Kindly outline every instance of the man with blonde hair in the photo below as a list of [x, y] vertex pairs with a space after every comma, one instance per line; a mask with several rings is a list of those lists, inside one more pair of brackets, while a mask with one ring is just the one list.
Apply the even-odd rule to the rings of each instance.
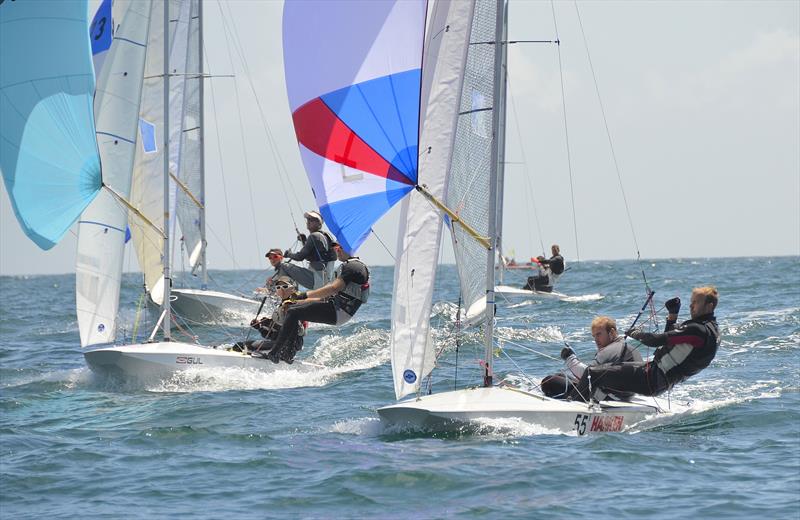
[[690, 306], [691, 318], [676, 326], [681, 299], [675, 297], [664, 303], [669, 313], [664, 333], [659, 334], [647, 333], [637, 329], [628, 330], [627, 335], [650, 347], [657, 347], [652, 361], [617, 365], [600, 365], [588, 368], [576, 387], [577, 398], [584, 400], [602, 400], [607, 393], [628, 392], [652, 396], [660, 394], [670, 389], [676, 384], [698, 373], [707, 367], [714, 358], [721, 340], [714, 312], [719, 300], [718, 291], [712, 286], [693, 288]]
[[[541, 383], [542, 390], [548, 397], [561, 398], [574, 398], [574, 387], [589, 366], [627, 362], [641, 362], [642, 358], [638, 351], [627, 347], [624, 338], [618, 335], [617, 328], [615, 320], [607, 316], [598, 316], [591, 322], [591, 333], [597, 348], [597, 352], [593, 360], [587, 364], [582, 362], [568, 345], [561, 350], [561, 357], [566, 362], [567, 368], [566, 374], [556, 374], [545, 377]], [[626, 399], [633, 394], [622, 392], [614, 392], [615, 397], [619, 399]]]

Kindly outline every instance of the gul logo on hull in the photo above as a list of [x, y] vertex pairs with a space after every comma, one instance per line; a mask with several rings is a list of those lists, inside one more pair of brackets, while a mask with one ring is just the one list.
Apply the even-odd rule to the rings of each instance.
[[199, 365], [203, 364], [200, 357], [186, 356], [176, 356], [176, 364]]

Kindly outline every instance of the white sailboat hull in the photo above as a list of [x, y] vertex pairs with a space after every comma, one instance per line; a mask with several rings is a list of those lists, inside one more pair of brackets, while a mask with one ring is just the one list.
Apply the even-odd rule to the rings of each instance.
[[171, 289], [171, 311], [190, 323], [207, 323], [214, 324], [234, 322], [238, 324], [248, 324], [255, 316], [260, 305], [260, 301], [217, 291], [189, 289]]
[[495, 286], [495, 294], [507, 297], [531, 298], [554, 299], [564, 299], [569, 297], [563, 293], [555, 292], [556, 291], [551, 292], [537, 291], [502, 285]]
[[283, 362], [276, 364], [262, 358], [254, 358], [247, 354], [178, 342], [159, 342], [153, 343], [107, 347], [84, 352], [84, 356], [89, 367], [95, 372], [139, 379], [151, 379], [168, 377], [177, 372], [193, 368], [248, 368], [269, 372], [290, 367], [294, 370], [304, 371], [316, 369], [320, 366], [299, 361], [289, 365]]
[[593, 405], [580, 402], [557, 400], [507, 387], [465, 389], [428, 395], [404, 401], [377, 409], [382, 422], [392, 425], [441, 431], [454, 429], [479, 419], [517, 419], [549, 429], [565, 432], [575, 431], [579, 435], [605, 431], [620, 431], [646, 418], [662, 412], [657, 400], [640, 398], [630, 402], [608, 401]]

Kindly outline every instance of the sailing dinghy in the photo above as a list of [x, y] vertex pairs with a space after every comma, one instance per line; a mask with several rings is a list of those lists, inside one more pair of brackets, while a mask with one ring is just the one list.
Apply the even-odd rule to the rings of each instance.
[[[0, 6], [0, 136], [0, 168], [17, 218], [24, 233], [43, 249], [50, 249], [78, 219], [82, 211], [101, 193], [107, 194], [157, 231], [165, 251], [169, 251], [169, 226], [155, 226], [127, 199], [137, 138], [143, 73], [146, 69], [162, 83], [163, 106], [168, 106], [170, 74], [162, 67], [168, 60], [150, 56], [168, 56], [169, 38], [163, 36], [170, 20], [176, 19], [176, 2], [116, 1], [119, 12], [113, 41], [103, 57], [102, 70], [96, 93], [89, 36], [86, 0], [44, 0], [35, 2], [3, 2]], [[78, 258], [87, 269], [78, 277], [79, 319], [89, 318], [89, 327], [81, 326], [81, 343], [95, 347], [83, 353], [88, 365], [95, 371], [118, 373], [144, 379], [163, 376], [192, 367], [240, 367], [271, 371], [290, 368], [285, 364], [276, 364], [238, 352], [170, 341], [170, 284], [163, 284], [163, 312], [149, 343], [111, 347], [117, 333], [115, 313], [104, 314], [103, 305], [118, 305], [119, 277], [105, 278], [104, 273], [123, 258], [125, 212], [101, 215], [112, 220], [93, 227], [103, 239], [99, 248], [112, 260], [105, 264]], [[163, 184], [166, 193], [170, 180], [168, 154], [163, 154]], [[169, 223], [170, 207], [168, 198], [162, 196], [164, 221]], [[296, 362], [291, 370], [315, 370], [316, 366]], [[191, 12], [200, 17], [201, 2], [191, 0]], [[112, 29], [109, 21], [92, 27], [93, 32]], [[163, 279], [170, 279], [168, 255], [162, 268]], [[169, 111], [164, 111], [164, 129], [169, 129]], [[163, 331], [163, 340], [153, 341], [159, 326]], [[162, 68], [153, 71], [151, 60], [155, 60]], [[166, 141], [167, 131], [153, 137]], [[93, 233], [86, 233], [82, 239], [87, 241]], [[89, 271], [99, 265], [103, 270]]]
[[541, 394], [537, 385], [504, 382], [496, 386], [493, 373], [496, 239], [497, 231], [502, 202], [498, 171], [502, 162], [499, 148], [503, 87], [502, 64], [505, 45], [495, 45], [506, 40], [507, 5], [503, 0], [441, 1], [434, 4], [425, 42], [421, 111], [423, 118], [420, 141], [419, 183], [444, 192], [445, 206], [458, 209], [459, 226], [449, 216], [446, 222], [451, 234], [459, 276], [463, 308], [467, 309], [467, 320], [484, 323], [484, 357], [481, 361], [482, 384], [476, 387], [430, 394], [423, 382], [435, 367], [436, 354], [430, 331], [430, 314], [443, 219], [437, 207], [415, 193], [403, 202], [395, 270], [395, 281], [392, 310], [391, 357], [396, 398], [405, 400], [377, 409], [381, 420], [389, 425], [440, 430], [457, 429], [478, 419], [519, 419], [549, 428], [581, 435], [599, 431], [619, 431], [653, 414], [664, 413], [668, 408], [661, 400], [637, 398], [629, 402], [607, 401], [592, 404], [551, 399]]

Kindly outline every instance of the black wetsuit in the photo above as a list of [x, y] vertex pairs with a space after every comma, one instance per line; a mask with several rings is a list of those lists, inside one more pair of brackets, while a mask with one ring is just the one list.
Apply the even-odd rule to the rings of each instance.
[[659, 334], [643, 333], [637, 335], [637, 339], [645, 345], [657, 348], [652, 361], [611, 365], [606, 364], [588, 368], [577, 385], [575, 399], [588, 400], [590, 384], [596, 399], [600, 400], [603, 393], [630, 392], [646, 395], [658, 395], [671, 388], [678, 383], [706, 368], [715, 357], [720, 341], [719, 331], [715, 316], [711, 313], [684, 322], [676, 327], [674, 321], [668, 321], [664, 333]]
[[544, 259], [540, 261], [541, 264], [550, 268], [551, 272], [556, 275], [559, 275], [563, 273], [565, 269], [565, 265], [563, 257], [559, 254], [555, 254], [549, 259]]
[[276, 346], [273, 350], [273, 361], [283, 360], [291, 363], [296, 353], [287, 342], [295, 334], [302, 321], [339, 325], [344, 323], [352, 317], [361, 305], [361, 300], [355, 301], [353, 297], [345, 292], [350, 284], [357, 284], [368, 289], [369, 271], [365, 264], [353, 256], [340, 266], [337, 279], [342, 279], [345, 283], [345, 290], [339, 292], [333, 296], [320, 301], [305, 302], [301, 300], [297, 303], [290, 305], [287, 310], [284, 324], [276, 340]]

